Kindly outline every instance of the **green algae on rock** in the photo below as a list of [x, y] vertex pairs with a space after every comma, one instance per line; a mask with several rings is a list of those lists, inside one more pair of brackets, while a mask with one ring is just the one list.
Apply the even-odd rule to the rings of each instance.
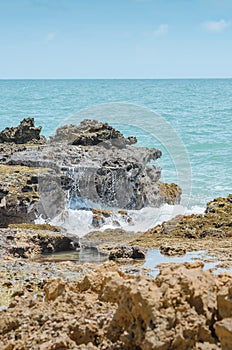
[[148, 234], [164, 234], [170, 236], [190, 238], [194, 238], [215, 237], [221, 238], [223, 237], [227, 238], [232, 237], [232, 196], [231, 194], [226, 198], [217, 198], [207, 204], [206, 210], [204, 214], [194, 214], [186, 216], [180, 215], [153, 228], [147, 231]]
[[8, 224], [9, 228], [13, 228], [22, 230], [41, 231], [59, 232], [61, 232], [61, 230], [59, 227], [48, 224], [33, 224], [24, 223], [20, 224]]

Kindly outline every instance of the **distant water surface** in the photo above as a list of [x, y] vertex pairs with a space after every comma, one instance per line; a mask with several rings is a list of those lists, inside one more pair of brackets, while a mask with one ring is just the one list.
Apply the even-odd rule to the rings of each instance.
[[[167, 120], [176, 131], [183, 142], [190, 157], [192, 172], [192, 192], [189, 207], [204, 207], [207, 201], [217, 196], [224, 196], [231, 192], [232, 184], [231, 178], [232, 168], [232, 79], [203, 79], [177, 80], [172, 80], [0, 80], [0, 129], [10, 126], [14, 126], [25, 117], [35, 117], [37, 125], [42, 125], [44, 135], [49, 136], [67, 118], [86, 108], [103, 103], [116, 102], [124, 102], [133, 103], [153, 110]], [[163, 147], [163, 156], [159, 163], [163, 170], [163, 177], [166, 182], [176, 182], [171, 162]], [[139, 145], [151, 147], [155, 146], [143, 132], [137, 134]], [[134, 130], [121, 125], [121, 131], [133, 135]], [[127, 124], [132, 124], [130, 119]]]

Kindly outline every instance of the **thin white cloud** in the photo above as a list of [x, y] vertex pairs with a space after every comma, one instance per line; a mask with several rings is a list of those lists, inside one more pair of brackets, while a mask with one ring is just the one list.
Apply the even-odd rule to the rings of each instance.
[[231, 26], [231, 22], [227, 21], [226, 21], [223, 19], [222, 19], [218, 21], [207, 21], [202, 23], [202, 26], [206, 31], [214, 33], [221, 33], [225, 31], [225, 30]]
[[154, 31], [153, 33], [155, 37], [161, 37], [167, 34], [169, 29], [169, 28], [168, 24], [160, 24]]
[[54, 40], [56, 36], [56, 33], [52, 32], [50, 33], [48, 33], [44, 40], [45, 43], [48, 43]]

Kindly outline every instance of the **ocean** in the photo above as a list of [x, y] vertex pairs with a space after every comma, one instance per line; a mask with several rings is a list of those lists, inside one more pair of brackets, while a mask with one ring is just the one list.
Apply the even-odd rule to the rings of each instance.
[[[158, 80], [0, 80], [0, 129], [10, 126], [16, 126], [24, 117], [34, 117], [37, 125], [43, 126], [42, 133], [47, 137], [54, 133], [55, 129], [64, 123], [78, 123], [84, 118], [93, 118], [108, 122], [128, 136], [136, 135], [139, 146], [160, 148], [163, 154], [158, 163], [162, 168], [162, 179], [167, 182], [177, 182], [183, 189], [183, 196], [182, 205], [188, 212], [202, 212], [207, 202], [218, 196], [226, 196], [232, 191], [232, 79], [163, 79]], [[155, 223], [155, 211], [144, 216], [151, 226]], [[161, 221], [168, 218], [168, 210], [165, 206]], [[144, 209], [141, 214], [149, 209]]]

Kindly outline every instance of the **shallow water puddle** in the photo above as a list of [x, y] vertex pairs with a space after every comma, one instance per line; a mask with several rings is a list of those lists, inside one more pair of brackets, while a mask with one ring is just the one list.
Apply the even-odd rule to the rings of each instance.
[[215, 259], [211, 256], [207, 255], [207, 251], [205, 250], [189, 252], [182, 256], [168, 256], [161, 254], [159, 249], [152, 249], [147, 251], [145, 263], [144, 263], [143, 267], [151, 270], [150, 274], [154, 277], [158, 275], [160, 271], [157, 265], [162, 264], [169, 263], [167, 264], [174, 263], [180, 263], [189, 262], [200, 261], [204, 263], [204, 270], [213, 269], [216, 274], [224, 272], [228, 272], [232, 273], [232, 268], [219, 268], [215, 267], [221, 262]]
[[97, 249], [93, 248], [80, 248], [80, 250], [72, 251], [66, 251], [54, 253], [44, 254], [39, 258], [40, 263], [41, 262], [53, 262], [72, 261], [77, 262], [80, 264], [90, 263], [95, 264], [100, 264], [108, 260], [107, 256], [98, 252]]
[[[151, 249], [147, 251], [145, 261], [143, 265], [141, 265], [139, 269], [141, 268], [149, 269], [149, 275], [155, 277], [159, 274], [160, 270], [158, 265], [162, 264], [179, 263], [189, 262], [200, 261], [204, 263], [204, 270], [213, 269], [214, 273], [216, 274], [224, 272], [228, 272], [232, 273], [232, 268], [221, 268], [216, 266], [220, 264], [220, 260], [208, 255], [206, 250], [197, 251], [189, 252], [182, 256], [169, 256], [161, 254], [159, 249]], [[54, 253], [44, 254], [39, 258], [39, 262], [58, 262], [71, 261], [76, 262], [80, 264], [90, 263], [91, 264], [100, 264], [106, 262], [109, 256], [99, 253], [96, 248], [80, 248], [80, 250], [74, 251], [66, 251]], [[126, 264], [129, 269], [128, 272], [132, 270], [128, 267], [131, 267], [133, 271], [133, 262], [128, 262], [130, 263]]]

